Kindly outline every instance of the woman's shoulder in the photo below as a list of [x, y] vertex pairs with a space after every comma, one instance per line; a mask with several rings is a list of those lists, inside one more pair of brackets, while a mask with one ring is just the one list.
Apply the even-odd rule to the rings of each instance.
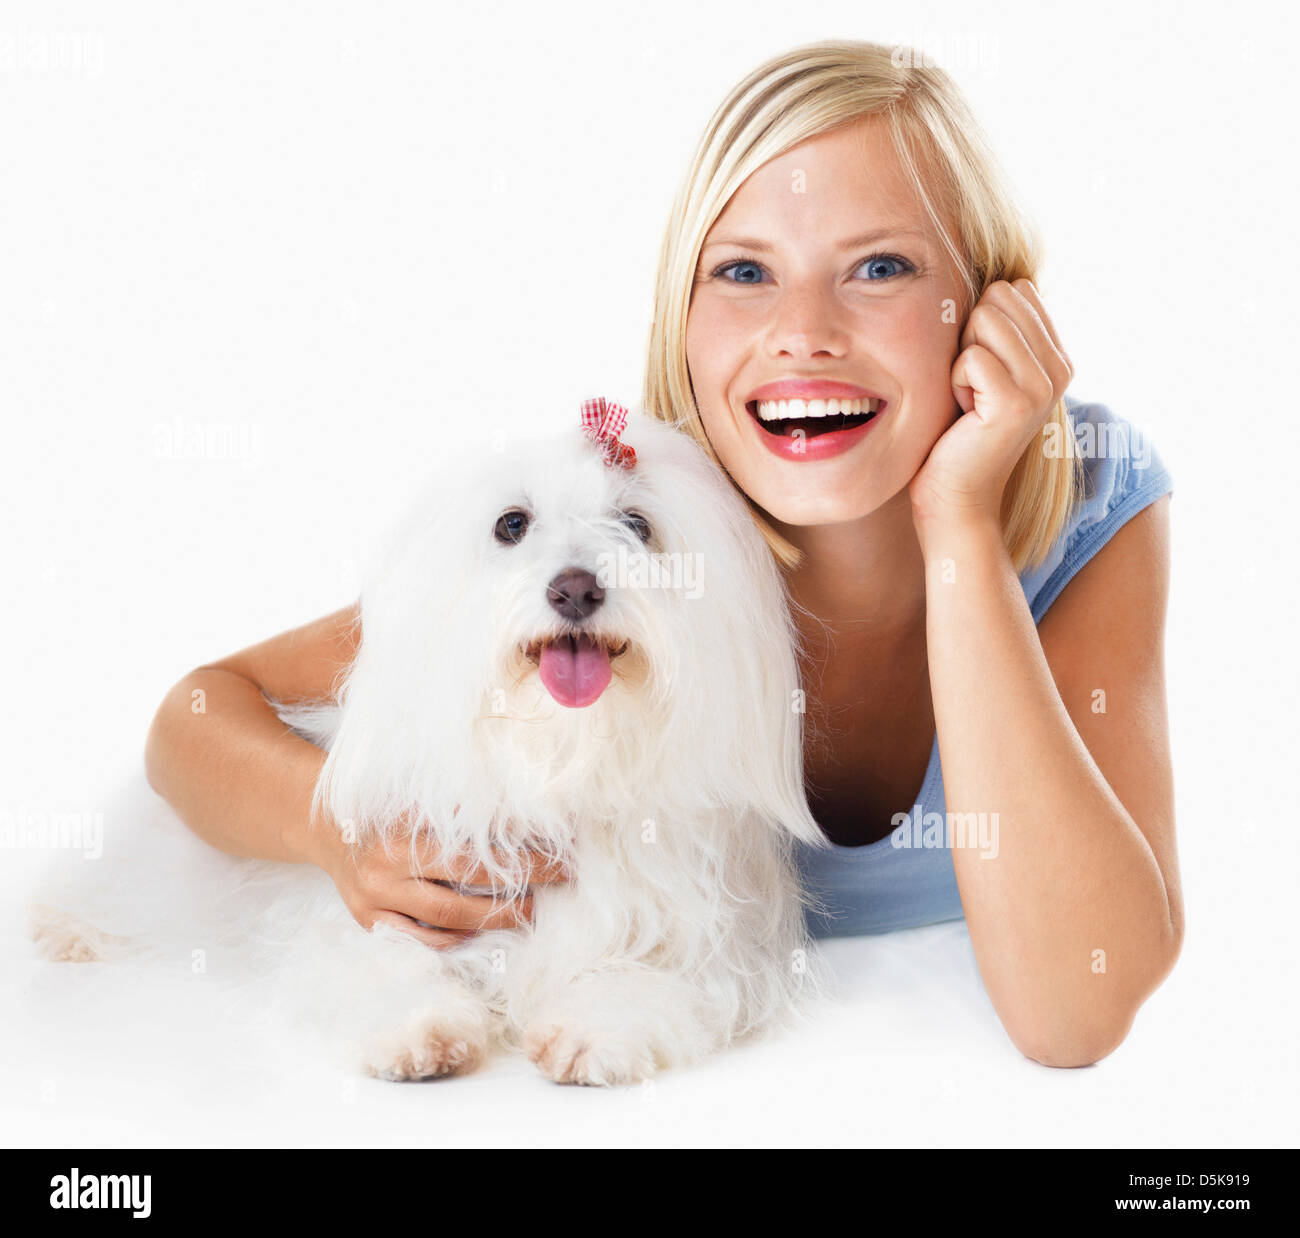
[[[1150, 437], [1138, 425], [1099, 402], [1085, 401], [1066, 395], [1065, 402], [1082, 468], [1083, 484], [1065, 528], [1054, 541], [1044, 561], [1019, 575], [1036, 624], [1067, 583], [1128, 520], [1174, 487], [1171, 475]], [[1046, 450], [1052, 450], [1052, 441], [1045, 438]]]

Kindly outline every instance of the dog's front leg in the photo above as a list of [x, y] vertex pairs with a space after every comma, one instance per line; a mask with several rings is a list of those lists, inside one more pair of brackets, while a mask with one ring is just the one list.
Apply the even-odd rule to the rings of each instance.
[[719, 1030], [711, 1027], [697, 987], [681, 976], [639, 965], [627, 970], [600, 970], [583, 973], [539, 1001], [527, 1017], [522, 1038], [523, 1050], [545, 1075], [557, 1082], [590, 1085], [626, 1085], [646, 1080], [660, 1070], [696, 1062], [719, 1047]]
[[458, 980], [442, 976], [429, 985], [418, 1003], [395, 1023], [372, 1027], [361, 1042], [360, 1064], [367, 1073], [386, 1080], [407, 1081], [470, 1072], [482, 1062], [488, 1050], [492, 1033], [490, 1012], [479, 996]]
[[328, 945], [320, 941], [303, 953], [284, 959], [291, 973], [304, 980], [308, 971], [315, 977], [307, 985], [315, 993], [313, 1023], [332, 1030], [334, 1052], [372, 1076], [395, 1081], [418, 1080], [468, 1072], [482, 1063], [499, 1031], [500, 1017], [492, 1002], [492, 960], [477, 941], [449, 950], [436, 950], [382, 923], [368, 934], [352, 923]]

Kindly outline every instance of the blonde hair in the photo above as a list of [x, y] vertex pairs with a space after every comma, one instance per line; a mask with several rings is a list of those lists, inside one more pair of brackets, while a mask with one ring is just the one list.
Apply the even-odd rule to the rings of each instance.
[[[707, 233], [736, 190], [756, 169], [802, 142], [860, 117], [878, 116], [884, 119], [892, 146], [963, 281], [967, 299], [962, 319], [993, 281], [1035, 277], [1041, 262], [1041, 244], [1013, 201], [1002, 170], [953, 79], [941, 68], [921, 65], [924, 58], [910, 50], [857, 41], [825, 40], [794, 48], [760, 65], [734, 87], [709, 121], [672, 208], [660, 251], [643, 396], [645, 413], [686, 430], [721, 468], [705, 433], [694, 397], [686, 359], [686, 323], [699, 253]], [[1049, 457], [1038, 438], [1027, 448], [1008, 479], [1000, 512], [1004, 539], [1017, 572], [1040, 564], [1066, 524], [1082, 482], [1082, 468], [1063, 399], [1044, 423], [1064, 454]], [[772, 527], [754, 501], [745, 495], [754, 519], [783, 567], [796, 567], [802, 554]], [[952, 238], [926, 182], [936, 185], [942, 205], [956, 221], [957, 237]]]

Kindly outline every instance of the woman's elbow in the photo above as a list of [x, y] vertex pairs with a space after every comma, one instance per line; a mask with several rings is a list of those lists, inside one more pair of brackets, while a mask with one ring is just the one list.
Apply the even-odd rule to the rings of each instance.
[[1077, 1016], [1065, 1024], [1044, 1025], [1008, 1030], [1015, 1045], [1026, 1057], [1043, 1065], [1059, 1068], [1075, 1068], [1093, 1065], [1113, 1053], [1126, 1039], [1142, 1005], [1169, 975], [1177, 961], [1182, 947], [1182, 925], [1172, 926], [1165, 946], [1154, 954], [1151, 967], [1136, 994], [1107, 1007], [1094, 1007], [1085, 1015]]
[[1076, 1027], [1046, 1036], [1012, 1036], [1013, 1041], [1024, 1056], [1042, 1065], [1057, 1068], [1078, 1068], [1093, 1065], [1114, 1052], [1127, 1036], [1132, 1024], [1132, 1017], [1121, 1026], [1107, 1025]]
[[197, 699], [201, 702], [202, 690], [192, 682], [197, 672], [191, 671], [169, 689], [156, 710], [146, 736], [144, 748], [144, 767], [147, 780], [151, 788], [160, 795], [164, 793], [165, 772], [168, 766], [169, 739], [173, 729], [174, 720], [178, 710], [191, 708], [191, 703], [196, 701], [195, 692], [199, 694]]

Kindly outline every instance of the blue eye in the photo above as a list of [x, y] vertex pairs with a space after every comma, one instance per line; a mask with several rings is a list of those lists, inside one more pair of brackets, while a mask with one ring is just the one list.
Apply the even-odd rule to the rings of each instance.
[[[911, 263], [906, 259], [894, 254], [876, 254], [864, 259], [858, 268], [866, 267], [870, 271], [879, 273], [878, 278], [869, 278], [867, 282], [883, 282], [914, 269]], [[899, 269], [890, 270], [891, 265]]]
[[[713, 272], [715, 276], [741, 268], [748, 268], [761, 274], [762, 268], [760, 264], [750, 260], [739, 260], [719, 267]], [[745, 283], [757, 283], [759, 279], [751, 278], [731, 280], [728, 282]]]
[[[889, 253], [877, 253], [864, 258], [858, 265], [859, 270], [866, 267], [871, 274], [863, 282], [884, 283], [916, 270], [914, 264], [900, 255]], [[710, 272], [712, 277], [725, 277], [727, 282], [745, 285], [761, 283], [764, 269], [757, 261], [743, 258], [723, 264]], [[731, 274], [750, 271], [752, 274], [732, 279]]]

